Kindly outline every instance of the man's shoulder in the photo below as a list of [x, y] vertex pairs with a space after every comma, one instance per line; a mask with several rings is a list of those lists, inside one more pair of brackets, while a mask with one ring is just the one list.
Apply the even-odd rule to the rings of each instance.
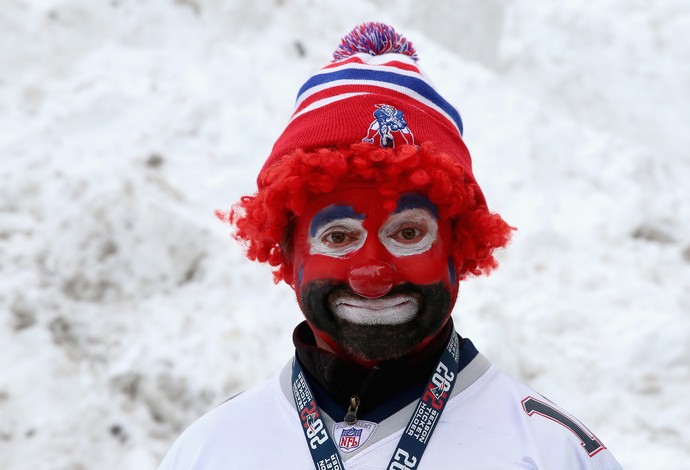
[[226, 468], [224, 459], [232, 457], [237, 462], [238, 452], [263, 441], [270, 432], [279, 422], [290, 419], [289, 406], [280, 389], [277, 375], [256, 385], [230, 398], [211, 409], [191, 424], [177, 439], [166, 456], [159, 469], [204, 468]]
[[244, 423], [242, 432], [246, 432], [255, 423], [259, 422], [263, 419], [274, 421], [277, 415], [288, 414], [289, 408], [289, 403], [281, 390], [280, 381], [280, 374], [276, 374], [230, 397], [213, 408], [196, 420], [185, 432], [201, 432], [206, 436], [215, 429], [225, 432], [234, 432], [237, 428], [237, 423]]
[[490, 365], [482, 375], [461, 393], [453, 397], [449, 403], [447, 418], [451, 424], [458, 419], [463, 431], [473, 430], [464, 437], [476, 448], [484, 448], [487, 452], [493, 449], [514, 450], [516, 454], [526, 455], [541, 467], [548, 468], [557, 463], [570, 462], [571, 468], [592, 469], [620, 469], [619, 465], [599, 438], [574, 416], [527, 385], [505, 373], [494, 365]]

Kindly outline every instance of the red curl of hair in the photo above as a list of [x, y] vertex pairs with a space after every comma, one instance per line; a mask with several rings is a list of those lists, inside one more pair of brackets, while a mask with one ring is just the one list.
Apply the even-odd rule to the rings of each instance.
[[452, 218], [454, 225], [454, 238], [453, 259], [460, 279], [468, 275], [487, 274], [498, 265], [492, 251], [508, 244], [513, 228], [497, 214], [489, 212], [478, 185], [452, 157], [435, 149], [432, 144], [398, 146], [393, 149], [375, 147], [367, 143], [358, 143], [347, 146], [332, 148], [323, 148], [311, 151], [297, 150], [283, 157], [280, 162], [266, 170], [260, 175], [258, 192], [252, 196], [244, 196], [227, 212], [216, 211], [218, 217], [235, 227], [234, 237], [244, 245], [247, 257], [252, 261], [266, 262], [274, 268], [274, 281], [292, 283], [292, 270], [285, 251], [289, 248], [288, 234], [291, 230], [291, 221], [302, 214], [308, 201], [315, 195], [331, 192], [341, 183], [349, 180], [376, 184], [384, 200], [384, 207], [392, 213], [401, 194], [415, 192], [423, 194], [437, 206], [440, 218]]

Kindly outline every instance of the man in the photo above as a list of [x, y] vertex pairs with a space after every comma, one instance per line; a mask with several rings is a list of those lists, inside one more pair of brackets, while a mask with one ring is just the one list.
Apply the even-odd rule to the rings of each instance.
[[451, 317], [460, 279], [486, 273], [497, 266], [492, 251], [507, 244], [513, 229], [489, 209], [472, 172], [470, 155], [462, 140], [462, 122], [457, 111], [437, 93], [418, 68], [416, 54], [410, 43], [385, 24], [366, 23], [344, 38], [331, 63], [308, 80], [299, 91], [295, 112], [260, 173], [256, 195], [244, 198], [226, 217], [236, 226], [236, 237], [247, 245], [247, 257], [275, 266], [274, 276], [292, 286], [306, 320], [292, 334], [297, 354], [277, 378], [249, 390], [213, 409], [184, 432], [162, 463], [161, 469], [269, 468], [322, 469], [409, 469], [460, 468], [619, 469], [619, 465], [597, 437], [556, 405], [491, 365], [469, 340], [456, 334]]

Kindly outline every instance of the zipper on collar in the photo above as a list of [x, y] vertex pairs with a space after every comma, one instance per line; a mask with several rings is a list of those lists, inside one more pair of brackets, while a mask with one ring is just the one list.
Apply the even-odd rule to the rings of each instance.
[[358, 394], [355, 394], [350, 397], [348, 405], [348, 410], [343, 421], [349, 425], [354, 425], [357, 421], [357, 414], [361, 401], [360, 396], [364, 396], [375, 375], [379, 372], [380, 368], [378, 366], [374, 366], [369, 373], [362, 385]]

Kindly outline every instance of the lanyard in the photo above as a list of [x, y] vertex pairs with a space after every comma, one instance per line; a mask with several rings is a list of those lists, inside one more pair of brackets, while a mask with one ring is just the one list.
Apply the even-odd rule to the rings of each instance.
[[[453, 333], [402, 435], [386, 470], [411, 470], [417, 467], [442, 413], [454, 386], [459, 365], [459, 342], [457, 334]], [[299, 361], [294, 359], [292, 371], [292, 389], [297, 409], [302, 425], [305, 438], [309, 447], [316, 470], [345, 470], [342, 460], [333, 440], [325, 427], [314, 397], [305, 378]]]

